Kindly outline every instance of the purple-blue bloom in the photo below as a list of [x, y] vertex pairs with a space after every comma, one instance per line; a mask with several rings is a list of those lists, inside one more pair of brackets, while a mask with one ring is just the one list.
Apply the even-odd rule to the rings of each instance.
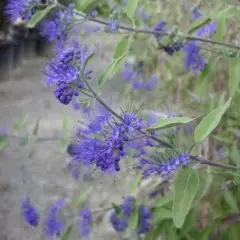
[[34, 227], [35, 227], [39, 224], [39, 220], [40, 218], [36, 208], [32, 205], [29, 197], [28, 197], [22, 201], [22, 207], [21, 205], [22, 214], [26, 222], [30, 225]]
[[65, 225], [63, 221], [59, 216], [60, 212], [64, 205], [64, 200], [60, 199], [50, 206], [47, 217], [45, 221], [44, 227], [45, 233], [48, 237], [60, 236], [64, 229]]
[[38, 5], [42, 2], [39, 0], [9, 0], [4, 10], [10, 21], [12, 22], [16, 21], [18, 17], [21, 17], [23, 21], [24, 20], [30, 20], [33, 15], [35, 14], [38, 9]]
[[152, 226], [149, 220], [151, 220], [152, 216], [149, 208], [145, 206], [140, 206], [139, 209], [139, 223], [140, 221], [138, 233], [139, 235], [148, 233]]
[[118, 28], [118, 22], [115, 20], [110, 20], [108, 23], [108, 27], [111, 32], [116, 32]]
[[62, 48], [64, 43], [68, 40], [68, 33], [72, 25], [75, 21], [76, 20], [74, 14], [71, 10], [74, 8], [74, 4], [69, 4], [68, 9], [63, 11], [61, 10], [56, 13], [51, 19], [44, 22], [41, 26], [41, 32], [40, 30], [41, 35], [51, 42], [57, 40], [58, 42], [58, 48]]
[[78, 228], [79, 226], [81, 236], [86, 237], [88, 237], [90, 233], [91, 227], [91, 223], [92, 219], [90, 210], [87, 208], [85, 208], [81, 210], [80, 214], [80, 218], [78, 222]]

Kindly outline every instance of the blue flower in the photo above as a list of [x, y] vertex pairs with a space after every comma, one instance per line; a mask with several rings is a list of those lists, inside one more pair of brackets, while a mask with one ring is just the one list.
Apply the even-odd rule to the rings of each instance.
[[68, 33], [71, 28], [72, 25], [75, 21], [76, 20], [73, 12], [71, 11], [74, 7], [73, 3], [68, 6], [68, 9], [63, 11], [61, 10], [55, 14], [54, 15], [51, 19], [51, 20], [44, 21], [40, 28], [41, 28], [41, 32], [40, 30], [41, 35], [51, 42], [57, 40], [58, 42], [58, 48], [62, 48], [64, 43], [68, 40]]
[[149, 220], [151, 220], [152, 216], [149, 208], [145, 206], [140, 206], [139, 209], [139, 223], [140, 221], [138, 233], [139, 235], [148, 233], [152, 226]]
[[59, 236], [60, 236], [63, 231], [65, 226], [63, 221], [61, 220], [59, 215], [62, 208], [63, 208], [64, 202], [62, 199], [60, 199], [50, 206], [46, 220], [44, 226], [45, 234], [50, 237]]
[[185, 44], [183, 49], [185, 53], [185, 58], [184, 62], [185, 66], [186, 69], [195, 73], [198, 71], [202, 71], [207, 63], [200, 53], [200, 49], [199, 45], [197, 41], [191, 41]]
[[108, 22], [108, 27], [111, 32], [116, 32], [118, 29], [118, 24], [116, 20], [112, 20]]
[[30, 225], [34, 227], [35, 227], [39, 224], [39, 220], [40, 218], [36, 208], [32, 206], [31, 202], [29, 197], [26, 198], [26, 199], [22, 201], [22, 207], [21, 205], [22, 210], [22, 214], [26, 222]]
[[30, 20], [33, 15], [35, 14], [38, 9], [38, 5], [42, 2], [39, 0], [9, 0], [4, 10], [10, 21], [13, 22], [19, 17], [23, 18], [21, 19], [24, 20]]
[[178, 156], [173, 156], [167, 161], [162, 163], [156, 162], [150, 159], [150, 160], [142, 158], [140, 158], [139, 163], [139, 164], [137, 167], [137, 169], [142, 169], [143, 171], [143, 177], [146, 178], [152, 175], [161, 175], [165, 179], [172, 173], [176, 171], [180, 166], [184, 166], [184, 167], [188, 166], [189, 160], [189, 155], [186, 153], [184, 153]]
[[85, 237], [89, 236], [91, 228], [91, 223], [92, 219], [90, 210], [87, 208], [85, 208], [81, 210], [80, 214], [80, 218], [78, 222], [78, 225], [80, 229], [80, 232], [81, 236]]
[[[80, 79], [81, 75], [81, 71], [85, 68], [85, 63], [87, 59], [90, 54], [87, 49], [85, 45], [81, 46], [81, 47], [74, 43], [72, 46], [64, 50], [57, 54], [55, 58], [47, 64], [44, 73], [46, 77], [44, 83], [48, 86], [56, 85], [58, 87], [54, 91], [55, 97], [63, 104], [67, 105], [72, 100], [74, 96], [78, 96], [78, 92], [77, 88], [82, 89], [84, 86], [83, 82]], [[90, 79], [91, 70], [86, 70], [85, 75], [85, 79]]]
[[129, 196], [125, 198], [123, 203], [120, 206], [121, 214], [118, 215], [115, 210], [110, 216], [110, 221], [115, 231], [119, 232], [123, 232], [128, 227], [128, 223], [131, 215], [134, 209], [134, 203], [135, 205], [134, 198], [131, 196]]

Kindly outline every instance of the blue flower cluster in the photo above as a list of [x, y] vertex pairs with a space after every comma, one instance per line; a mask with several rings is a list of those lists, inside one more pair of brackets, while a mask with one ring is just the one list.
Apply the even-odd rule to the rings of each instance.
[[[85, 69], [85, 63], [90, 54], [87, 49], [86, 45], [80, 46], [76, 43], [72, 43], [74, 45], [58, 53], [54, 59], [48, 63], [44, 72], [46, 77], [44, 83], [48, 86], [56, 85], [58, 87], [54, 91], [54, 95], [61, 103], [67, 105], [72, 100], [74, 96], [80, 95], [77, 89], [81, 89], [85, 86], [81, 80], [81, 74], [84, 74], [87, 80], [91, 79], [91, 70], [86, 70]], [[86, 73], [81, 73], [84, 69]]]
[[159, 78], [157, 74], [155, 73], [151, 74], [148, 81], [144, 80], [143, 67], [144, 66], [136, 66], [127, 62], [127, 63], [124, 64], [124, 67], [122, 71], [122, 77], [126, 83], [131, 83], [132, 87], [132, 89], [137, 90], [143, 90], [152, 91], [156, 86], [159, 82]]
[[[194, 40], [185, 44], [183, 49], [185, 54], [185, 68], [195, 73], [199, 71], [202, 71], [207, 63], [207, 62], [202, 55], [201, 56], [199, 42]], [[210, 37], [216, 30], [217, 25], [216, 22], [210, 22], [210, 23], [203, 26], [196, 30], [195, 35], [201, 37]], [[193, 11], [193, 19], [194, 21], [203, 16], [200, 12], [198, 8], [194, 8]]]
[[162, 46], [160, 43], [162, 38], [164, 37], [164, 33], [168, 33], [167, 24], [165, 21], [159, 21], [154, 25], [153, 30], [157, 32], [154, 35], [160, 45], [160, 46], [167, 54], [171, 56], [176, 52], [180, 51], [181, 50], [183, 46], [183, 42], [179, 40], [178, 40], [170, 45], [166, 46]]
[[80, 214], [80, 218], [78, 222], [78, 226], [79, 226], [81, 236], [86, 237], [88, 237], [90, 233], [91, 227], [91, 223], [92, 219], [90, 210], [87, 208], [85, 208], [81, 210]]
[[5, 8], [5, 13], [8, 17], [11, 22], [12, 22], [16, 21], [20, 16], [22, 19], [23, 20], [30, 20], [32, 17], [36, 12], [38, 9], [40, 3], [41, 5], [41, 0], [9, 0], [8, 3]]
[[165, 179], [172, 173], [176, 171], [180, 166], [184, 166], [185, 167], [188, 165], [189, 161], [189, 156], [186, 152], [178, 156], [172, 156], [170, 160], [166, 162], [162, 163], [155, 162], [155, 161], [143, 158], [140, 158], [139, 163], [139, 164], [137, 167], [137, 169], [143, 170], [143, 177], [146, 178], [153, 175], [161, 175]]
[[34, 227], [38, 226], [39, 222], [39, 218], [40, 218], [36, 208], [32, 205], [29, 197], [28, 197], [22, 201], [22, 207], [21, 205], [22, 210], [22, 214], [26, 222], [30, 225]]
[[[127, 229], [130, 218], [137, 206], [135, 206], [135, 199], [131, 196], [129, 196], [125, 198], [123, 203], [119, 206], [120, 208], [120, 212], [115, 211], [111, 213], [110, 217], [110, 221], [115, 231], [119, 232], [123, 232]], [[139, 212], [139, 216], [138, 233], [139, 235], [148, 233], [152, 226], [150, 222], [152, 215], [149, 208], [143, 205], [142, 205], [137, 209]]]
[[80, 165], [87, 167], [91, 165], [95, 165], [99, 169], [104, 172], [116, 172], [120, 171], [120, 167], [119, 163], [122, 157], [125, 157], [127, 149], [125, 145], [136, 135], [137, 131], [141, 129], [143, 125], [142, 119], [138, 118], [134, 112], [130, 113], [124, 112], [122, 113], [121, 120], [117, 121], [111, 115], [106, 109], [103, 109], [99, 115], [87, 114], [89, 120], [89, 124], [84, 128], [79, 128], [77, 135], [79, 138], [79, 143], [75, 144], [70, 144], [68, 148], [68, 153], [72, 156], [72, 160], [70, 163], [70, 169], [76, 173], [76, 168]]
[[56, 13], [54, 14], [50, 20], [47, 20], [42, 23], [40, 28], [41, 30], [40, 32], [42, 36], [46, 38], [49, 42], [56, 41], [57, 39], [58, 47], [62, 49], [64, 42], [65, 44], [68, 39], [68, 33], [72, 26], [75, 22], [76, 21], [76, 17], [72, 10], [75, 6], [74, 4], [69, 4], [68, 9], [64, 10], [60, 10]]
[[50, 206], [46, 220], [44, 226], [45, 234], [50, 237], [59, 236], [60, 236], [63, 231], [65, 226], [59, 215], [61, 210], [62, 209], [64, 205], [64, 201], [61, 199], [60, 199]]

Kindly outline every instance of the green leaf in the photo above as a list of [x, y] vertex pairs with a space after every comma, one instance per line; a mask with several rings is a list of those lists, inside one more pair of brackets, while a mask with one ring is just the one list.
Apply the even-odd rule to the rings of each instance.
[[14, 130], [20, 130], [23, 126], [27, 120], [29, 116], [29, 113], [28, 113], [24, 115], [18, 122], [14, 124]]
[[142, 179], [142, 173], [138, 172], [137, 173], [132, 182], [131, 183], [130, 188], [132, 193], [135, 192], [139, 184], [141, 179]]
[[209, 113], [206, 117], [205, 116], [197, 126], [194, 132], [194, 139], [197, 143], [201, 142], [216, 128], [220, 121], [223, 115], [227, 109], [230, 105], [232, 98], [228, 98], [230, 99], [224, 104], [224, 106], [218, 108]]
[[36, 148], [35, 145], [33, 145], [28, 155], [28, 158], [32, 158], [36, 152]]
[[137, 207], [136, 206], [133, 212], [130, 217], [129, 222], [129, 224], [128, 225], [130, 230], [136, 230], [138, 226], [139, 214], [139, 208]]
[[1, 151], [7, 146], [8, 142], [8, 136], [0, 136], [0, 151]]
[[153, 228], [145, 235], [144, 240], [154, 240], [158, 239], [158, 236], [165, 230], [166, 230], [168, 223], [167, 221], [162, 221], [162, 222], [158, 224], [158, 225]]
[[139, 0], [128, 0], [126, 8], [126, 13], [129, 18], [129, 19], [133, 19], [135, 14], [135, 13]]
[[24, 146], [28, 144], [28, 141], [29, 137], [27, 133], [26, 135], [20, 138], [20, 144], [19, 142], [20, 146]]
[[114, 55], [114, 59], [118, 59], [119, 57], [123, 56], [128, 53], [130, 46], [132, 42], [133, 38], [132, 36], [124, 36], [118, 43], [116, 48], [115, 51]]
[[223, 41], [225, 32], [226, 30], [226, 18], [225, 14], [221, 15], [217, 20], [217, 26], [215, 38], [216, 41]]
[[224, 194], [224, 198], [226, 202], [229, 206], [231, 208], [231, 212], [238, 213], [239, 211], [237, 203], [237, 198], [234, 197], [233, 193], [229, 191], [225, 191]]
[[166, 206], [167, 205], [173, 201], [173, 193], [169, 193], [165, 196], [162, 196], [154, 202], [154, 206], [155, 206], [159, 208], [160, 207]]
[[53, 4], [48, 6], [44, 9], [42, 10], [39, 10], [35, 13], [27, 24], [26, 26], [29, 28], [34, 28], [36, 24], [44, 18], [51, 10], [52, 9], [57, 5]]
[[239, 168], [240, 165], [240, 154], [238, 149], [237, 144], [236, 144], [232, 146], [230, 157], [236, 164]]
[[62, 139], [60, 145], [60, 152], [62, 153], [66, 153], [68, 145], [69, 145], [69, 140], [65, 139]]
[[107, 67], [103, 72], [99, 78], [98, 81], [98, 86], [100, 89], [103, 88], [103, 87], [107, 80], [115, 74], [119, 69], [121, 64], [125, 59], [129, 53], [129, 52], [120, 57], [116, 59], [113, 59], [113, 60]]
[[68, 240], [72, 239], [73, 225], [74, 224], [72, 224], [68, 226], [62, 238], [62, 240]]
[[189, 35], [190, 34], [192, 33], [203, 26], [207, 24], [212, 20], [211, 17], [207, 16], [199, 18], [191, 24], [188, 30]]
[[207, 169], [210, 169], [208, 168], [204, 168], [202, 172], [201, 171], [200, 180], [200, 186], [196, 194], [195, 199], [194, 198], [195, 203], [199, 202], [205, 195], [208, 191], [210, 187], [213, 180], [213, 175], [209, 173], [208, 173]]
[[239, 83], [240, 79], [240, 59], [232, 59], [231, 63], [230, 61], [229, 72], [229, 77], [228, 86], [230, 93], [230, 95], [232, 98], [238, 88]]
[[33, 134], [35, 137], [38, 133], [39, 129], [40, 119], [38, 119], [35, 126], [33, 130]]
[[118, 205], [114, 203], [112, 203], [112, 206], [115, 211], [117, 214], [118, 216], [121, 212], [121, 207]]
[[172, 211], [170, 209], [160, 208], [162, 207], [158, 208], [157, 208], [153, 210], [152, 215], [152, 220], [153, 224], [156, 224], [161, 221], [165, 219], [172, 219]]
[[190, 122], [196, 119], [193, 119], [185, 117], [174, 117], [172, 118], [162, 118], [155, 123], [149, 128], [148, 127], [147, 131], [156, 130], [165, 129], [176, 126], [189, 123]]
[[74, 199], [72, 204], [72, 208], [76, 209], [79, 205], [80, 203], [86, 200], [91, 192], [92, 192], [92, 188], [89, 188], [87, 189], [82, 193], [75, 197], [75, 199]]
[[186, 217], [190, 209], [193, 202], [193, 200], [197, 191], [199, 187], [199, 178], [197, 172], [191, 168], [182, 168], [178, 173], [175, 180], [175, 183], [173, 191], [174, 191], [174, 195], [172, 211], [172, 215], [174, 222], [174, 223], [177, 228], [181, 228], [183, 225]]

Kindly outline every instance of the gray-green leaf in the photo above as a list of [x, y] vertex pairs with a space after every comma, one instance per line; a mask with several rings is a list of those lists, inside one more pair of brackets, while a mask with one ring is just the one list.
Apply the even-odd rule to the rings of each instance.
[[230, 93], [230, 96], [233, 96], [235, 93], [238, 87], [240, 79], [240, 59], [239, 59], [235, 58], [237, 59], [232, 59], [230, 63], [229, 70], [229, 78], [228, 85]]
[[116, 48], [115, 51], [114, 55], [114, 59], [116, 59], [120, 57], [126, 55], [124, 54], [128, 53], [130, 46], [132, 42], [133, 38], [132, 36], [124, 36], [118, 43]]
[[7, 146], [8, 142], [8, 137], [6, 136], [0, 136], [0, 151], [1, 151]]
[[173, 201], [173, 193], [170, 193], [165, 196], [162, 196], [154, 202], [154, 206], [158, 207], [162, 207], [167, 205]]
[[153, 130], [157, 130], [164, 129], [176, 126], [189, 123], [195, 119], [184, 117], [174, 117], [172, 118], [162, 118], [155, 123], [149, 128], [146, 130], [150, 131]]
[[53, 8], [57, 5], [53, 4], [48, 6], [44, 9], [42, 10], [39, 10], [35, 13], [27, 24], [27, 27], [30, 28], [34, 28], [36, 24], [42, 20], [51, 10]]
[[14, 130], [20, 130], [23, 126], [27, 120], [29, 116], [29, 113], [28, 113], [24, 115], [19, 121], [14, 124]]
[[92, 188], [89, 188], [87, 189], [82, 193], [75, 197], [75, 199], [74, 199], [72, 204], [72, 208], [75, 208], [76, 209], [80, 203], [86, 200], [89, 195], [92, 191]]
[[62, 238], [62, 240], [68, 240], [72, 239], [73, 224], [72, 224], [68, 226]]
[[199, 178], [197, 172], [191, 168], [184, 168], [179, 171], [176, 177], [173, 192], [174, 190], [174, 197], [173, 201], [172, 214], [175, 226], [180, 229], [183, 225], [186, 217], [191, 207], [194, 198], [197, 191], [199, 187]]
[[204, 16], [206, 17], [201, 17], [199, 18], [190, 25], [188, 32], [190, 34], [192, 33], [201, 27], [207, 24], [212, 20], [209, 16]]
[[201, 142], [216, 128], [220, 121], [223, 115], [227, 109], [230, 105], [232, 98], [229, 98], [229, 99], [223, 106], [216, 109], [211, 112], [205, 117], [201, 120], [201, 121], [197, 126], [194, 132], [194, 139], [197, 143]]
[[129, 18], [129, 19], [133, 19], [135, 14], [135, 13], [139, 0], [128, 0], [126, 8], [126, 13]]
[[131, 216], [130, 217], [128, 227], [129, 225], [129, 229], [134, 230], [136, 230], [138, 226], [139, 214], [139, 208], [137, 207], [136, 206]]
[[113, 60], [107, 67], [103, 72], [99, 78], [98, 81], [98, 86], [100, 89], [103, 88], [103, 87], [107, 80], [113, 76], [119, 69], [121, 64], [125, 59], [129, 53], [129, 52], [116, 59], [113, 59]]

